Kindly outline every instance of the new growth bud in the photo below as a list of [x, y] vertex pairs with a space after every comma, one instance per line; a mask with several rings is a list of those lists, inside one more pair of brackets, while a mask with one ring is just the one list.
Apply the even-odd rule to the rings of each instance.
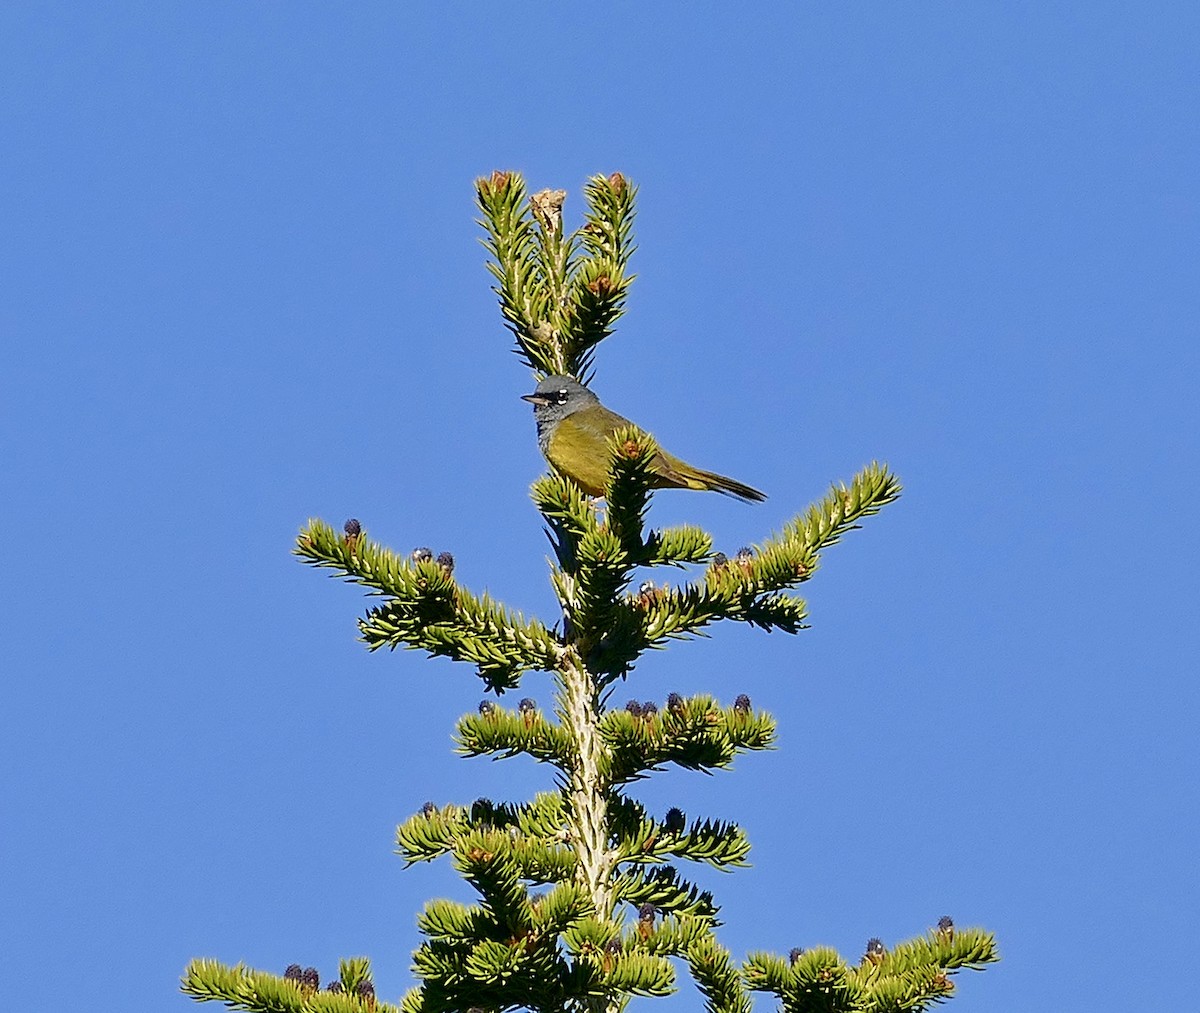
[[655, 919], [657, 912], [655, 905], [647, 902], [639, 906], [638, 911], [638, 933], [643, 940], [648, 939], [653, 930]]
[[668, 597], [670, 593], [669, 587], [664, 584], [661, 588], [655, 585], [653, 581], [647, 580], [640, 584], [634, 599], [640, 607], [646, 608]]
[[512, 181], [512, 173], [505, 171], [496, 170], [491, 173], [490, 177], [477, 179], [477, 185], [482, 192], [491, 193], [508, 189]]
[[[595, 295], [602, 297], [606, 297], [612, 294], [615, 288], [611, 278], [607, 275], [600, 275], [587, 284], [587, 288]], [[635, 456], [635, 452], [631, 452], [627, 455], [631, 457]]]

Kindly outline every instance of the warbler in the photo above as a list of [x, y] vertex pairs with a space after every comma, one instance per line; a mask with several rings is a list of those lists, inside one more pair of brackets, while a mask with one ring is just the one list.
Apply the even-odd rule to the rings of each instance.
[[[534, 393], [521, 397], [533, 404], [540, 449], [550, 464], [591, 496], [604, 496], [612, 456], [607, 440], [619, 429], [633, 423], [605, 407], [591, 390], [570, 377], [553, 374], [540, 381]], [[766, 497], [764, 493], [730, 478], [694, 467], [660, 449], [651, 465], [657, 487], [716, 491], [749, 502], [762, 502]]]

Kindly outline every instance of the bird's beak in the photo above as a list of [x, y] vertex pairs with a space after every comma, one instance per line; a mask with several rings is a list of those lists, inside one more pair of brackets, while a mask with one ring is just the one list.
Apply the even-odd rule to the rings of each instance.
[[536, 406], [541, 406], [549, 403], [549, 398], [542, 395], [534, 394], [529, 394], [520, 396], [522, 400], [526, 400]]

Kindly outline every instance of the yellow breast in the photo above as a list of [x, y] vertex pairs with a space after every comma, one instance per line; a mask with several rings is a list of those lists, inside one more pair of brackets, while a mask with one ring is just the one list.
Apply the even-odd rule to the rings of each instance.
[[582, 488], [590, 496], [602, 496], [607, 482], [610, 462], [607, 446], [607, 433], [598, 432], [596, 427], [580, 417], [588, 414], [587, 410], [570, 415], [559, 421], [546, 444], [546, 456], [551, 465]]

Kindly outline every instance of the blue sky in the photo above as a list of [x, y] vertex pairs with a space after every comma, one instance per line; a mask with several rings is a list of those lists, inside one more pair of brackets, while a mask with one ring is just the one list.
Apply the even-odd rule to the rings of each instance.
[[[1067, 3], [511, 5], [212, 3], [7, 6], [0, 13], [0, 403], [8, 558], [1, 580], [2, 969], [38, 1008], [184, 1011], [176, 979], [192, 955], [280, 970], [293, 960], [332, 973], [339, 955], [370, 955], [382, 998], [407, 989], [416, 911], [432, 895], [466, 896], [447, 864], [406, 870], [391, 853], [393, 828], [424, 802], [525, 797], [550, 784], [545, 767], [455, 759], [450, 727], [482, 694], [469, 669], [407, 653], [369, 656], [354, 639], [362, 595], [294, 562], [289, 545], [306, 517], [357, 518], [385, 544], [453, 551], [463, 583], [552, 621], [544, 536], [526, 490], [541, 469], [525, 394], [533, 381], [509, 351], [474, 226], [472, 178], [500, 167], [569, 191], [569, 219], [588, 174], [621, 170], [642, 187], [629, 314], [599, 353], [596, 390], [682, 456], [768, 491], [761, 507], [685, 492], [656, 497], [654, 523], [701, 523], [727, 552], [763, 537], [869, 459], [887, 459], [907, 484], [905, 497], [829, 553], [808, 591], [813, 628], [794, 638], [732, 628], [646, 659], [629, 682], [628, 697], [746, 693], [780, 720], [780, 747], [716, 778], [672, 775], [644, 789], [647, 804], [740, 821], [755, 842], [752, 870], [698, 878], [717, 891], [734, 953], [828, 943], [855, 957], [871, 935], [891, 942], [923, 932], [944, 914], [997, 932], [1004, 963], [959, 980], [959, 1011], [1188, 1008], [1198, 893], [1197, 379], [1200, 12], [1194, 4]], [[533, 676], [523, 691], [548, 703], [549, 682]], [[671, 1008], [697, 1008], [689, 984]]]

